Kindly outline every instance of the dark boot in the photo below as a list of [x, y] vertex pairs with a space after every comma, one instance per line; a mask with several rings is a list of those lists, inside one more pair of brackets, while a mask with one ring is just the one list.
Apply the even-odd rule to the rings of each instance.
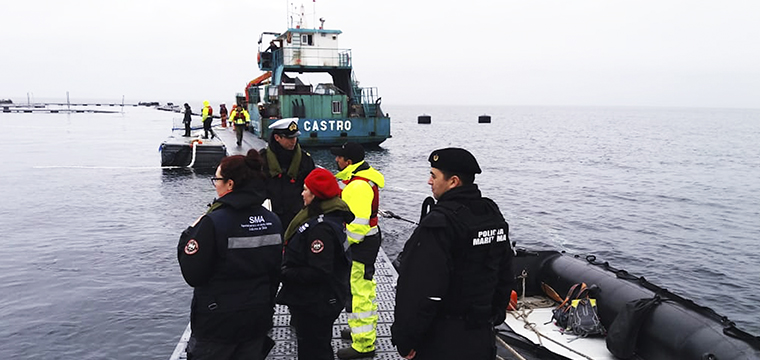
[[337, 352], [337, 357], [340, 359], [351, 359], [370, 358], [375, 356], [375, 350], [363, 353], [356, 350], [351, 347], [340, 349]]

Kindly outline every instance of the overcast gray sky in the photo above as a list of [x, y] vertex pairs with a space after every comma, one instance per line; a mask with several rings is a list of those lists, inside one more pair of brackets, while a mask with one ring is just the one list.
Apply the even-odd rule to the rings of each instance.
[[[323, 16], [326, 28], [342, 30], [339, 47], [352, 49], [355, 73], [363, 86], [377, 87], [385, 105], [425, 105], [448, 104], [477, 105], [602, 105], [760, 108], [760, 3], [756, 0], [687, 1], [547, 0], [494, 1], [320, 0], [304, 2], [308, 21]], [[119, 1], [89, 0], [5, 0], [0, 8], [0, 72], [0, 98], [25, 98], [29, 91], [37, 98], [64, 98], [67, 90], [73, 98], [125, 99], [132, 101], [192, 100], [232, 101], [236, 92], [241, 92], [247, 82], [260, 74], [255, 61], [259, 34], [264, 31], [285, 31], [289, 2], [299, 6], [302, 1], [252, 0], [141, 0]]]

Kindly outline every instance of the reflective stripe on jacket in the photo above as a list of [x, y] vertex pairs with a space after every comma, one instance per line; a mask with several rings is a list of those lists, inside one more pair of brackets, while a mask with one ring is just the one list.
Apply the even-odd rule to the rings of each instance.
[[[363, 241], [365, 236], [373, 235], [378, 233], [377, 224], [377, 214], [379, 206], [379, 188], [384, 187], [384, 176], [365, 162], [366, 161], [362, 161], [356, 164], [352, 164], [348, 166], [335, 176], [340, 180], [339, 184], [342, 188], [341, 198], [347, 203], [355, 217], [354, 221], [348, 224], [346, 228], [349, 242], [353, 244]], [[354, 179], [359, 180], [364, 181], [354, 181]]]

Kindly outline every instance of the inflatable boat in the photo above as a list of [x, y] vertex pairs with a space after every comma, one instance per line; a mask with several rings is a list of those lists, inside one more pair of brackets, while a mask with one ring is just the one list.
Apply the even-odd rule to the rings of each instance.
[[[623, 270], [612, 267], [609, 263], [599, 261], [593, 256], [574, 256], [554, 251], [538, 251], [518, 250], [513, 264], [516, 280], [516, 287], [520, 300], [516, 309], [508, 312], [505, 323], [497, 327], [498, 341], [507, 352], [501, 357], [523, 359], [633, 359], [656, 360], [691, 359], [719, 360], [734, 359], [760, 359], [760, 338], [738, 329], [732, 321], [709, 308], [702, 306], [649, 282], [643, 277], [636, 277]], [[552, 313], [574, 284], [595, 285], [593, 295], [599, 320], [606, 329], [626, 330], [594, 336], [579, 336], [557, 326]], [[632, 317], [632, 304], [641, 303], [650, 299], [651, 308]], [[615, 353], [620, 349], [610, 348], [609, 344], [627, 344], [630, 351], [625, 357]]]

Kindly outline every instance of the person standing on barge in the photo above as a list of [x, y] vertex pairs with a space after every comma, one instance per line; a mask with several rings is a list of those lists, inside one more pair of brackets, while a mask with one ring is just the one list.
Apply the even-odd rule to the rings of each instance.
[[225, 128], [227, 127], [228, 111], [225, 104], [220, 104], [220, 109], [219, 111], [221, 122], [222, 127]]
[[202, 121], [204, 132], [204, 139], [208, 139], [209, 132], [211, 133], [212, 139], [216, 136], [211, 126], [213, 119], [213, 110], [208, 100], [203, 101], [204, 106], [202, 110]]
[[300, 132], [298, 127], [297, 118], [279, 119], [268, 127], [272, 130], [268, 143], [268, 147], [259, 151], [264, 161], [264, 171], [266, 176], [267, 196], [271, 200], [272, 210], [280, 217], [282, 224], [289, 224], [295, 215], [303, 207], [302, 194], [305, 177], [316, 167], [309, 153], [301, 149], [298, 139]]
[[183, 136], [186, 137], [190, 137], [191, 135], [191, 124], [192, 118], [191, 120], [192, 111], [190, 106], [188, 103], [184, 103], [184, 107], [185, 109], [183, 121], [185, 132]]
[[344, 226], [354, 218], [349, 206], [339, 198], [340, 190], [331, 172], [322, 168], [315, 168], [305, 179], [302, 194], [304, 207], [294, 218], [285, 232], [285, 242], [282, 271], [282, 287], [277, 296], [277, 303], [288, 305], [291, 316], [291, 324], [295, 327], [298, 345], [298, 360], [333, 360], [333, 352], [331, 344], [333, 324], [345, 305], [349, 292], [350, 255]]
[[276, 292], [279, 285], [282, 247], [282, 226], [277, 216], [261, 205], [265, 199], [264, 179], [261, 156], [254, 150], [250, 150], [246, 156], [236, 155], [223, 158], [211, 180], [218, 196], [210, 206], [208, 211], [182, 233], [177, 248], [178, 260], [182, 274], [187, 283], [194, 288], [191, 306], [191, 337], [188, 343], [187, 354], [189, 360], [234, 359], [264, 359], [275, 343], [266, 334], [272, 328]]
[[232, 111], [231, 115], [231, 119], [234, 124], [234, 128], [236, 135], [237, 145], [241, 146], [244, 133], [250, 124], [250, 117], [248, 112], [242, 106]]
[[347, 233], [352, 255], [351, 280], [351, 296], [346, 308], [349, 328], [341, 330], [341, 338], [352, 341], [351, 347], [340, 349], [337, 353], [338, 359], [351, 359], [369, 357], [375, 355], [375, 345], [377, 334], [377, 324], [378, 318], [376, 298], [375, 263], [382, 240], [378, 222], [379, 200], [379, 189], [385, 186], [384, 176], [365, 161], [365, 152], [363, 146], [354, 142], [348, 142], [340, 147], [331, 148], [331, 153], [336, 156], [335, 161], [341, 170], [336, 176], [342, 189], [341, 198], [347, 203], [356, 218], [347, 225]]
[[466, 150], [458, 148], [433, 150], [428, 159], [431, 165], [429, 184], [437, 203], [421, 220], [419, 225], [404, 246], [396, 290], [395, 321], [391, 327], [392, 339], [400, 355], [408, 359], [495, 359], [496, 353], [494, 326], [504, 322], [514, 280], [511, 268], [513, 253], [508, 236], [508, 225], [496, 204], [483, 196], [474, 181], [475, 174], [480, 174], [481, 170], [474, 156]]

